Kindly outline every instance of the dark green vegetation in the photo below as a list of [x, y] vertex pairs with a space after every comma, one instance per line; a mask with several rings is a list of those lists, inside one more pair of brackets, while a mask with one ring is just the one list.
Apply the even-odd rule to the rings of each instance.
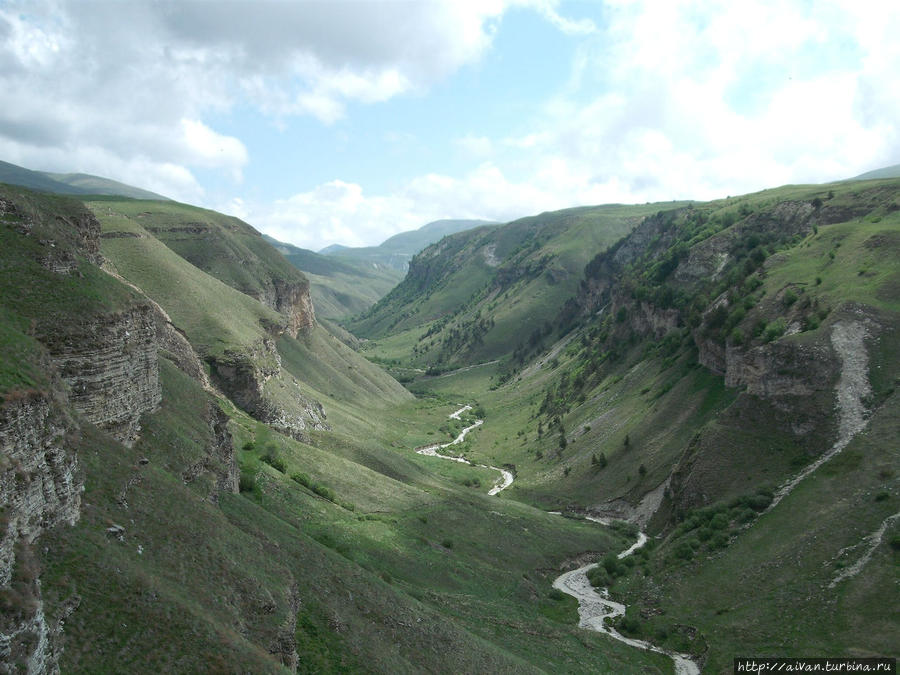
[[[186, 205], [109, 197], [80, 200], [0, 187], [0, 375], [4, 557], [14, 561], [0, 596], [6, 622], [22, 626], [10, 662], [25, 663], [41, 606], [63, 672], [671, 672], [671, 660], [577, 628], [576, 602], [550, 587], [560, 572], [591, 560], [601, 562], [590, 577], [630, 606], [618, 630], [694, 656], [707, 672], [728, 671], [735, 655], [895, 656], [897, 628], [892, 592], [898, 580], [898, 379], [900, 375], [900, 180], [785, 187], [715, 202], [578, 208], [452, 234], [417, 255], [404, 281], [365, 314], [343, 325], [369, 341], [360, 355], [313, 317], [308, 280], [245, 222]], [[497, 472], [414, 453], [414, 448], [448, 441], [477, 417], [486, 421], [454, 449], [475, 463], [510, 469], [516, 481], [496, 498], [487, 496]], [[81, 495], [77, 523], [70, 526], [49, 494]], [[835, 447], [840, 451], [785, 495], [778, 488]], [[633, 542], [638, 525], [652, 535], [649, 545], [622, 561], [615, 556]], [[85, 333], [97, 325], [122, 343], [109, 353]], [[288, 249], [327, 277], [324, 256]], [[33, 445], [49, 468], [27, 466], [22, 452]], [[138, 433], [119, 418], [140, 400]], [[38, 501], [33, 485], [45, 485], [43, 512], [18, 515]], [[600, 515], [632, 521], [604, 528], [582, 516]], [[477, 406], [459, 421], [447, 420], [464, 402]], [[117, 386], [90, 395], [103, 378], [115, 378]], [[41, 400], [51, 412], [29, 427]], [[113, 351], [134, 354], [115, 367]], [[77, 468], [67, 484], [63, 459]], [[381, 368], [405, 380], [413, 396]]]

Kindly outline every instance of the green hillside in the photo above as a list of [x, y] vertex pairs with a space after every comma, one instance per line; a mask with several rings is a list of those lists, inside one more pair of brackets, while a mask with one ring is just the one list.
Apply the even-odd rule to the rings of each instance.
[[869, 180], [891, 178], [896, 178], [900, 177], [900, 164], [898, 164], [870, 171], [859, 175], [850, 180]]
[[[628, 235], [591, 257], [572, 297], [550, 318], [552, 347], [519, 349], [497, 362], [428, 375], [414, 370], [423, 361], [415, 337], [426, 325], [417, 303], [454, 274], [457, 251], [448, 246], [427, 267], [437, 273], [392, 309], [402, 322], [383, 330], [369, 354], [408, 379], [414, 390], [478, 399], [494, 423], [478, 433], [468, 455], [474, 462], [515, 467], [517, 480], [508, 490], [510, 497], [551, 509], [630, 519], [659, 537], [633, 568], [611, 562], [594, 578], [630, 607], [617, 626], [625, 635], [701, 656], [705, 673], [730, 670], [734, 654], [835, 655], [889, 655], [896, 629], [886, 606], [873, 599], [896, 579], [898, 519], [897, 397], [900, 264], [893, 252], [900, 241], [900, 181], [886, 181], [786, 187], [746, 196], [652, 212]], [[782, 498], [780, 487], [811, 472]]]
[[[413, 258], [407, 278], [366, 314], [345, 324], [353, 333], [385, 343], [388, 357], [413, 348], [410, 365], [436, 370], [503, 357], [533, 338], [535, 342], [548, 333], [561, 305], [577, 291], [583, 268], [596, 251], [609, 246], [636, 226], [644, 216], [660, 211], [661, 205], [583, 207], [529, 217], [498, 227], [478, 228], [444, 238]], [[387, 346], [397, 343], [396, 351]]]
[[[673, 659], [579, 627], [578, 601], [552, 585], [563, 573], [597, 561], [585, 578], [629, 608], [611, 622], [620, 633], [688, 656], [704, 673], [730, 672], [735, 655], [894, 656], [897, 625], [890, 592], [897, 580], [900, 490], [896, 383], [900, 380], [900, 179], [781, 188], [710, 202], [581, 207], [449, 235], [416, 256], [404, 281], [348, 327], [359, 337], [361, 354], [317, 320], [310, 301], [314, 286], [282, 253], [301, 257], [313, 276], [360, 274], [346, 261], [274, 247], [250, 225], [215, 212], [172, 202], [53, 195], [0, 184], [0, 593], [5, 667], [67, 672], [672, 673]], [[646, 545], [623, 559], [639, 528], [651, 537]], [[513, 483], [490, 496], [502, 468]]]
[[335, 246], [327, 247], [319, 253], [339, 259], [384, 268], [389, 268], [401, 273], [405, 273], [412, 257], [429, 245], [448, 235], [482, 226], [493, 225], [490, 221], [478, 220], [457, 220], [449, 219], [431, 222], [416, 230], [399, 233], [389, 238], [377, 246], [367, 247], [355, 247]]
[[[144, 205], [90, 202], [102, 225], [77, 201], [11, 189], [3, 194], [3, 374], [1, 430], [5, 471], [24, 470], [6, 462], [30, 442], [26, 433], [9, 445], [8, 424], [24, 424], [27, 418], [7, 416], [36, 397], [53, 396], [71, 436], [66, 457], [79, 468], [72, 496], [85, 487], [76, 524], [53, 524], [54, 502], [46, 501], [41, 550], [22, 540], [16, 544], [9, 590], [4, 589], [5, 621], [66, 621], [52, 656], [66, 673], [107, 670], [113, 653], [118, 667], [137, 672], [183, 671], [318, 672], [541, 672], [566, 662], [572, 667], [625, 672], [665, 672], [665, 659], [656, 655], [633, 656], [625, 646], [598, 647], [603, 639], [583, 636], [567, 618], [573, 604], [548, 592], [555, 565], [589, 547], [602, 551], [628, 545], [619, 535], [472, 489], [470, 478], [480, 472], [414, 454], [413, 448], [432, 438], [454, 407], [441, 399], [415, 401], [392, 379], [315, 325], [293, 338], [283, 331], [276, 339], [280, 368], [265, 384], [267, 398], [289, 413], [286, 399], [318, 397], [328, 414], [331, 431], [308, 428], [302, 441], [282, 434], [246, 414], [238, 403], [183, 370], [184, 355], [159, 348], [160, 399], [143, 413], [137, 438], [125, 446], [91, 423], [92, 408], [69, 410], [70, 384], [57, 373], [58, 354], [79, 355], [92, 378], [116, 375], [73, 328], [95, 314], [126, 340], [136, 324], [121, 324], [121, 311], [155, 301], [213, 371], [221, 354], [248, 350], [284, 323], [285, 317], [192, 265], [140, 223]], [[11, 659], [26, 659], [32, 648], [24, 632], [13, 641]], [[108, 268], [128, 281], [130, 287], [95, 267], [100, 243]], [[118, 385], [124, 401], [132, 394], [133, 380], [125, 372]], [[208, 258], [209, 266], [233, 282], [228, 266]], [[4, 501], [7, 517], [17, 518], [21, 502]], [[73, 238], [71, 227], [83, 220], [90, 236]], [[75, 261], [64, 272], [47, 250]], [[208, 243], [230, 258], [231, 240]], [[212, 227], [201, 231], [207, 241], [222, 234]], [[498, 526], [517, 535], [497, 540]]]
[[[230, 286], [271, 306], [275, 303], [275, 280], [286, 283], [306, 284], [305, 278], [267, 243], [259, 232], [239, 219], [206, 209], [180, 203], [108, 198], [87, 203], [104, 222], [115, 223], [119, 231], [133, 231], [133, 227], [149, 234], [196, 267]], [[121, 225], [122, 219], [127, 219], [132, 226]]]
[[57, 173], [34, 171], [6, 162], [0, 161], [0, 182], [22, 186], [30, 189], [59, 194], [86, 195], [112, 195], [140, 199], [167, 201], [167, 198], [152, 192], [121, 183], [110, 179], [83, 173]]

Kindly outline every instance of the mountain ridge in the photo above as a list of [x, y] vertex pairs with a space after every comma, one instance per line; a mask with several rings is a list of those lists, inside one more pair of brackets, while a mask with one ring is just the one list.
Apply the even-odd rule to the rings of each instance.
[[83, 173], [58, 173], [35, 171], [0, 160], [0, 183], [8, 183], [52, 193], [76, 195], [104, 195], [165, 201], [171, 201], [167, 197], [110, 179]]

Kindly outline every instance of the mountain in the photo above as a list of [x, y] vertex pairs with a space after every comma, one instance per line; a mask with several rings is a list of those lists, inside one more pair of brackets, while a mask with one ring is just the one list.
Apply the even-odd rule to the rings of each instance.
[[348, 247], [334, 244], [321, 250], [321, 254], [383, 267], [389, 267], [402, 273], [406, 272], [410, 259], [417, 253], [430, 244], [436, 242], [445, 236], [480, 226], [493, 225], [490, 221], [476, 220], [439, 220], [427, 224], [417, 230], [400, 233], [391, 237], [378, 246], [372, 247]]
[[[332, 270], [332, 258], [271, 244], [248, 222], [176, 202], [51, 194], [0, 184], [0, 666], [30, 672], [673, 672], [731, 672], [735, 654], [802, 656], [894, 656], [897, 641], [893, 596], [900, 545], [898, 449], [900, 358], [900, 178], [780, 188], [716, 201], [580, 207], [448, 235], [416, 255], [404, 280], [360, 318], [344, 323], [361, 338], [356, 352], [315, 316], [311, 282], [282, 255], [297, 255], [320, 272]], [[601, 606], [590, 586], [621, 605], [620, 615]]]
[[580, 207], [521, 219], [500, 227], [484, 226], [446, 237], [413, 257], [407, 278], [364, 315], [347, 323], [349, 330], [363, 337], [377, 340], [389, 334], [405, 334], [416, 342], [412, 365], [434, 369], [447, 368], [473, 362], [493, 360], [511, 352], [520, 342], [531, 341], [533, 347], [550, 326], [563, 303], [577, 291], [583, 269], [595, 251], [610, 245], [637, 225], [645, 217], [673, 204], [661, 205]]
[[138, 199], [160, 200], [167, 201], [166, 197], [109, 179], [88, 174], [76, 173], [64, 174], [34, 171], [12, 164], [0, 161], [0, 183], [5, 183], [23, 186], [31, 189], [60, 194], [85, 195], [105, 195], [120, 196]]
[[309, 279], [311, 297], [318, 316], [333, 320], [342, 319], [366, 310], [382, 297], [401, 280], [402, 274], [393, 268], [360, 261], [351, 258], [343, 259], [336, 256], [328, 256], [278, 241], [263, 234], [266, 240]]
[[[522, 237], [523, 224], [511, 223], [484, 234], [455, 235], [414, 258], [407, 279], [350, 328], [370, 338], [364, 353], [384, 364], [423, 396], [476, 397], [489, 417], [467, 457], [475, 463], [516, 469], [508, 498], [577, 516], [626, 519], [654, 537], [628, 564], [608, 555], [589, 577], [629, 608], [614, 624], [619, 632], [695, 658], [706, 672], [730, 671], [735, 653], [892, 655], [896, 625], [878, 599], [892, 584], [900, 543], [896, 382], [899, 375], [900, 180], [785, 187], [725, 200], [612, 211], [607, 240], [587, 244], [572, 211], [543, 215], [530, 222], [535, 235]], [[592, 251], [579, 274], [550, 258], [564, 244]], [[541, 303], [555, 276], [571, 290], [567, 300]], [[598, 209], [575, 212], [599, 230]], [[553, 222], [563, 223], [554, 237], [539, 234]], [[527, 320], [503, 316], [516, 307]], [[566, 269], [573, 279], [547, 269]]]
[[416, 400], [395, 380], [324, 330], [312, 313], [307, 280], [248, 224], [221, 214], [174, 202], [72, 198], [0, 184], [0, 508], [0, 588], [4, 668], [38, 672], [211, 672], [547, 672], [561, 663], [596, 671], [661, 670], [667, 660], [581, 633], [571, 620], [575, 602], [550, 589], [559, 564], [588, 550], [617, 551], [629, 544], [625, 535], [486, 494], [496, 471], [416, 454], [414, 448], [457, 434], [453, 403], [440, 397]]
[[855, 181], [862, 180], [884, 179], [889, 178], [896, 178], [900, 177], [900, 164], [885, 167], [864, 173], [850, 179]]

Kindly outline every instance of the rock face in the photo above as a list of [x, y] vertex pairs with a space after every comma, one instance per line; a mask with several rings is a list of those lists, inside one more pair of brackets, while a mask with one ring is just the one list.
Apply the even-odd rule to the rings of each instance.
[[0, 591], [5, 605], [0, 621], [0, 664], [16, 664], [30, 673], [58, 672], [60, 622], [47, 623], [32, 548], [33, 542], [41, 533], [59, 523], [74, 524], [78, 519], [83, 484], [77, 470], [77, 456], [67, 448], [67, 437], [78, 431], [73, 422], [45, 395], [35, 393], [8, 399], [0, 409], [0, 526]]
[[140, 416], [157, 408], [161, 400], [156, 335], [152, 308], [145, 303], [116, 314], [93, 317], [78, 326], [68, 327], [64, 332], [40, 338], [49, 349], [54, 365], [70, 389], [69, 398], [73, 406], [90, 421], [124, 443], [131, 444], [137, 437]]
[[275, 292], [275, 301], [274, 308], [288, 318], [287, 332], [292, 338], [297, 338], [298, 334], [312, 329], [315, 324], [314, 310], [309, 292], [309, 283], [301, 284], [283, 281], [275, 278], [274, 282]]
[[248, 352], [227, 352], [224, 357], [210, 359], [214, 381], [229, 398], [255, 418], [271, 426], [278, 431], [299, 440], [305, 440], [304, 432], [309, 429], [329, 430], [321, 404], [300, 394], [294, 386], [291, 393], [277, 398], [267, 391], [267, 384], [281, 374], [281, 358], [272, 339], [267, 337], [256, 342]]
[[10, 216], [17, 221], [16, 228], [19, 234], [28, 236], [35, 235], [42, 238], [38, 239], [45, 248], [45, 252], [41, 259], [42, 266], [57, 273], [66, 275], [72, 273], [78, 267], [78, 255], [91, 262], [99, 265], [102, 259], [100, 252], [100, 224], [91, 212], [75, 202], [71, 203], [65, 213], [56, 213], [55, 235], [50, 238], [45, 237], [47, 229], [31, 219], [29, 208], [20, 206], [8, 199], [0, 198], [0, 215]]
[[287, 325], [282, 329], [293, 338], [297, 338], [299, 334], [312, 328], [315, 324], [315, 315], [309, 292], [309, 284], [305, 281], [301, 282], [274, 278], [266, 286], [262, 292], [243, 290], [243, 292], [257, 300], [262, 304], [284, 315], [287, 320]]
[[237, 494], [239, 490], [239, 469], [233, 443], [233, 439], [227, 428], [229, 417], [214, 403], [210, 402], [208, 409], [208, 415], [212, 441], [208, 449], [210, 457], [215, 461], [217, 481], [217, 489], [221, 492]]
[[287, 602], [289, 609], [287, 618], [278, 631], [276, 636], [269, 648], [269, 652], [279, 659], [282, 664], [292, 672], [296, 672], [299, 662], [299, 656], [296, 650], [297, 615], [300, 609], [301, 603], [299, 592], [296, 582], [293, 582], [287, 594]]
[[235, 494], [239, 492], [239, 469], [231, 434], [227, 429], [228, 417], [214, 401], [208, 401], [206, 417], [209, 425], [210, 434], [205, 456], [182, 471], [181, 478], [186, 483], [192, 482], [205, 473], [215, 477], [215, 486], [207, 498], [217, 504], [219, 492], [225, 492]]

